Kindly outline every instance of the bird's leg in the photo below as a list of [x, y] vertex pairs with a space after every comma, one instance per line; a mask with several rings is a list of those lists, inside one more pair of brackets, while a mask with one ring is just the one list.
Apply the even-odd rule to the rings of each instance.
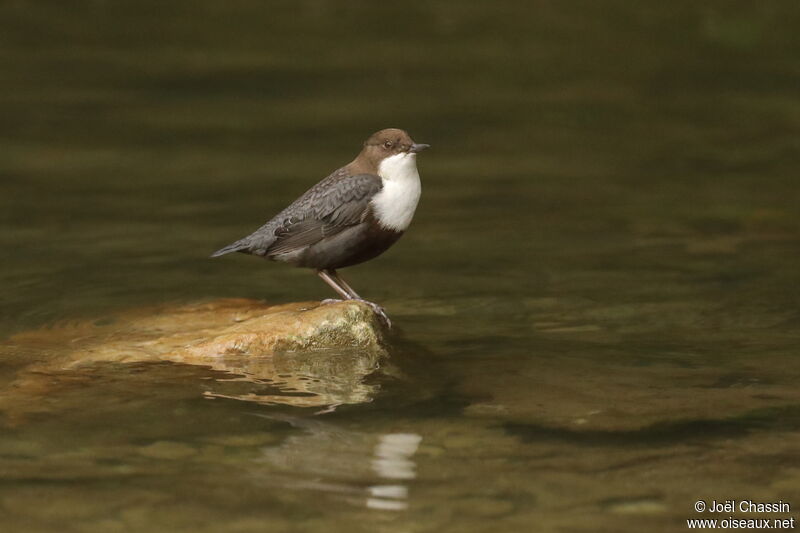
[[363, 302], [370, 306], [373, 310], [385, 323], [387, 327], [391, 327], [391, 322], [384, 308], [359, 296], [339, 274], [334, 270], [332, 269], [327, 272], [336, 280], [337, 284], [346, 290], [352, 299]]
[[384, 309], [380, 306], [372, 302], [363, 299], [332, 269], [317, 270], [317, 274], [345, 300], [355, 300], [363, 302], [370, 306], [373, 310], [385, 323], [387, 327], [391, 327], [391, 322]]
[[345, 289], [352, 299], [359, 300], [363, 300], [335, 270], [332, 269], [328, 271], [331, 276], [337, 283], [341, 287]]
[[340, 286], [337, 282], [331, 275], [332, 271], [325, 269], [321, 270], [317, 270], [317, 275], [339, 294], [345, 300], [353, 298], [347, 291], [347, 290]]

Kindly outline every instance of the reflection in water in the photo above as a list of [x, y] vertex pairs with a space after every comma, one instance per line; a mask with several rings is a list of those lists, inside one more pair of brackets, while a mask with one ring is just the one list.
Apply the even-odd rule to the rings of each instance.
[[389, 433], [376, 436], [366, 433], [344, 430], [339, 427], [323, 422], [301, 418], [258, 415], [265, 418], [288, 421], [291, 425], [305, 430], [304, 434], [290, 437], [277, 447], [264, 448], [260, 461], [266, 468], [255, 471], [260, 484], [301, 491], [316, 491], [328, 494], [356, 506], [379, 510], [396, 511], [407, 509], [409, 490], [408, 482], [416, 478], [416, 465], [413, 459], [422, 440], [420, 435], [413, 433]]
[[[365, 377], [379, 368], [379, 362], [372, 354], [359, 350], [318, 350], [314, 352], [298, 353], [280, 353], [265, 357], [241, 356], [224, 356], [198, 362], [236, 377], [215, 380], [214, 390], [205, 391], [204, 396], [208, 398], [225, 398], [271, 405], [279, 404], [300, 407], [319, 407], [326, 411], [332, 410], [339, 405], [369, 402], [378, 388], [364, 382]], [[253, 390], [255, 386], [267, 387], [270, 391]], [[236, 392], [244, 388], [246, 392]]]
[[[371, 462], [373, 470], [382, 478], [391, 479], [410, 480], [416, 478], [415, 464], [412, 459], [422, 439], [419, 435], [411, 433], [382, 434], [374, 450], [374, 457]], [[374, 485], [369, 488], [370, 496], [366, 503], [367, 507], [386, 510], [401, 510], [407, 508], [406, 500], [408, 493], [407, 485]]]

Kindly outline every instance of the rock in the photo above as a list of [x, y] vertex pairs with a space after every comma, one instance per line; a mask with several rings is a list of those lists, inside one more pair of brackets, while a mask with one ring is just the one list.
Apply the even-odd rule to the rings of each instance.
[[267, 355], [280, 352], [329, 348], [356, 347], [372, 351], [382, 351], [383, 327], [369, 306], [358, 301], [346, 301], [323, 305], [315, 301], [271, 306], [259, 301], [247, 299], [221, 299], [209, 302], [172, 307], [166, 306], [133, 310], [112, 319], [92, 320], [63, 324], [17, 334], [0, 347], [0, 353], [8, 349], [38, 349], [68, 340], [73, 346], [72, 357], [77, 364], [89, 361], [114, 361], [171, 360], [191, 363], [232, 354]]
[[361, 302], [347, 301], [323, 305], [317, 302], [295, 303], [271, 306], [259, 301], [246, 299], [222, 299], [203, 303], [136, 309], [111, 318], [66, 323], [17, 334], [0, 344], [0, 357], [26, 355], [32, 363], [20, 369], [15, 382], [0, 394], [0, 411], [32, 410], [29, 399], [46, 396], [70, 380], [56, 377], [98, 363], [137, 363], [149, 361], [170, 361], [207, 367], [237, 376], [231, 381], [267, 382], [274, 387], [293, 394], [231, 394], [210, 390], [204, 393], [208, 398], [231, 398], [267, 403], [282, 403], [299, 406], [328, 406], [367, 401], [374, 389], [362, 381], [364, 377], [375, 370], [384, 354], [384, 328], [370, 307]]

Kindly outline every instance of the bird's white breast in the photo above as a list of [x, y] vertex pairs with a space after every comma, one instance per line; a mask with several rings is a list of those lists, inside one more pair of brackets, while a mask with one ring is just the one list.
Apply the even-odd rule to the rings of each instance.
[[419, 175], [416, 165], [416, 154], [410, 153], [400, 153], [384, 159], [379, 166], [378, 173], [382, 180], [383, 188], [372, 198], [372, 204], [376, 218], [383, 228], [396, 231], [404, 231], [410, 224], [421, 194], [421, 184]]

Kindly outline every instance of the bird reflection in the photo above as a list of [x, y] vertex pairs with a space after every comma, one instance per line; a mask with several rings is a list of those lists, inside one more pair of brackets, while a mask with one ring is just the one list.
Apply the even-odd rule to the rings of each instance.
[[259, 460], [260, 468], [253, 471], [258, 483], [287, 489], [325, 493], [354, 505], [382, 511], [402, 511], [408, 508], [409, 483], [417, 477], [415, 455], [422, 440], [420, 435], [413, 433], [397, 433], [373, 434], [346, 430], [332, 424], [303, 418], [257, 415], [272, 419], [281, 419], [304, 431], [285, 440], [280, 446], [265, 448]]
[[[411, 480], [416, 478], [416, 465], [412, 458], [416, 452], [422, 439], [419, 435], [411, 433], [394, 433], [381, 435], [374, 449], [371, 465], [374, 472], [381, 478], [395, 480]], [[387, 510], [399, 510], [407, 508], [408, 486], [395, 484], [396, 485], [374, 485], [369, 488], [370, 497], [366, 501], [366, 507]]]

